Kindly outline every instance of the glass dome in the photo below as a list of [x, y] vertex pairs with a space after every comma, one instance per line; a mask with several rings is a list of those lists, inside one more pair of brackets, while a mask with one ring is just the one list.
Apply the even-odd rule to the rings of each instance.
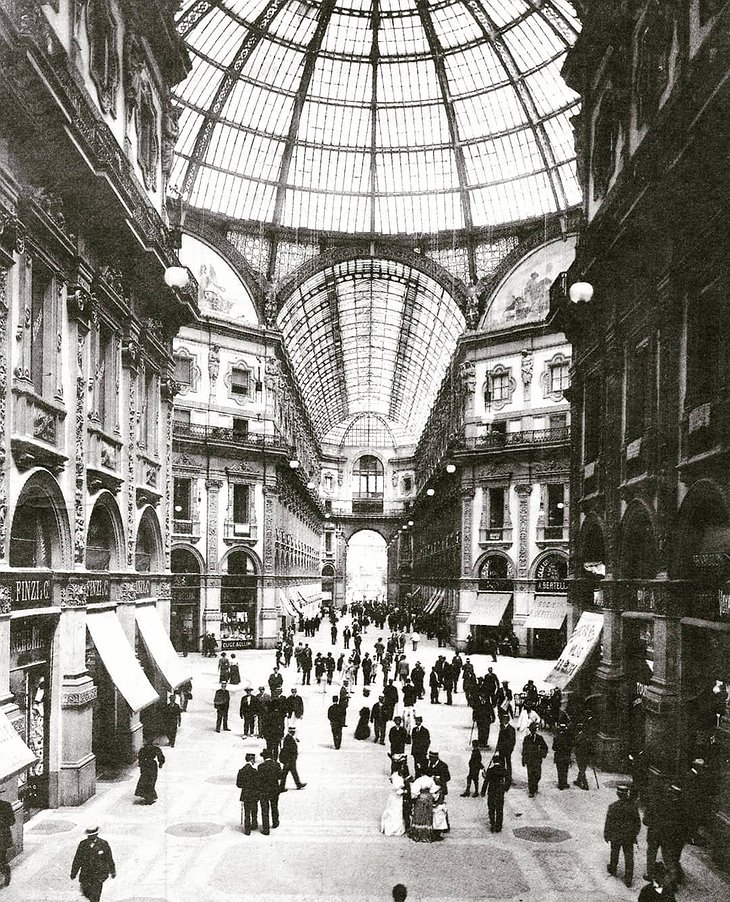
[[580, 202], [570, 117], [578, 110], [577, 99], [559, 76], [564, 56], [578, 34], [579, 20], [566, 0], [235, 0], [185, 0], [178, 15], [178, 29], [188, 43], [193, 64], [191, 76], [178, 87], [176, 100], [182, 111], [171, 185], [192, 205], [236, 219], [294, 228], [373, 234], [427, 233], [503, 225], [566, 209]]

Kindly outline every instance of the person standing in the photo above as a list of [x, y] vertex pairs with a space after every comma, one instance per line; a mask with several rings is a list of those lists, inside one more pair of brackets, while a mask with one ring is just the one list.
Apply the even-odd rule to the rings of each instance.
[[361, 664], [363, 675], [363, 682], [366, 687], [370, 686], [372, 679], [373, 662], [368, 652], [365, 652]]
[[221, 682], [220, 686], [215, 693], [213, 702], [216, 713], [216, 722], [215, 731], [220, 732], [222, 727], [223, 731], [229, 731], [228, 722], [228, 715], [230, 703], [230, 695], [225, 682]]
[[300, 720], [303, 718], [304, 710], [304, 702], [302, 697], [298, 695], [296, 687], [293, 687], [287, 700], [287, 708], [288, 718]]
[[438, 751], [430, 751], [427, 769], [427, 774], [435, 780], [440, 788], [443, 796], [448, 795], [448, 784], [451, 778], [449, 767], [439, 756]]
[[246, 753], [244, 766], [238, 771], [236, 785], [241, 791], [240, 797], [241, 805], [241, 824], [245, 835], [250, 835], [251, 829], [258, 829], [257, 808], [259, 800], [259, 785], [260, 781], [258, 772], [254, 764], [255, 760], [255, 753]]
[[99, 826], [85, 828], [86, 838], [79, 843], [72, 863], [70, 879], [75, 880], [78, 874], [82, 894], [91, 902], [99, 902], [104, 883], [108, 877], [116, 878], [116, 869], [109, 843], [99, 837]]
[[453, 705], [454, 677], [453, 668], [451, 664], [445, 661], [441, 673], [441, 679], [442, 685], [446, 693], [446, 705]]
[[589, 785], [587, 780], [586, 771], [589, 764], [590, 756], [592, 751], [590, 734], [583, 724], [579, 723], [576, 729], [576, 733], [574, 741], [574, 751], [578, 772], [577, 778], [573, 784], [584, 790], [589, 790]]
[[489, 748], [489, 736], [491, 725], [495, 719], [493, 709], [486, 699], [481, 697], [476, 691], [472, 696], [473, 704], [473, 715], [474, 721], [477, 727], [477, 738], [481, 748]]
[[426, 771], [428, 753], [431, 739], [429, 730], [423, 724], [423, 718], [420, 716], [415, 716], [415, 724], [411, 732], [411, 751], [414, 763], [414, 771], [415, 777], [418, 777]]
[[403, 686], [403, 714], [405, 728], [410, 731], [413, 728], [415, 715], [415, 706], [418, 696], [416, 689], [408, 678], [407, 678]]
[[333, 646], [337, 644], [338, 629], [336, 623], [332, 622], [330, 631], [331, 633], [331, 643]]
[[568, 772], [570, 767], [572, 755], [572, 740], [566, 723], [560, 723], [558, 727], [558, 731], [553, 741], [554, 760], [556, 767], [558, 779], [558, 788], [561, 790], [569, 788], [568, 777]]
[[239, 714], [243, 722], [243, 736], [253, 736], [254, 732], [256, 712], [257, 707], [256, 700], [253, 696], [251, 687], [247, 687], [244, 694], [241, 699]]
[[181, 714], [182, 710], [180, 706], [177, 702], [174, 694], [171, 694], [164, 710], [164, 715], [163, 719], [164, 727], [164, 732], [168, 739], [169, 746], [174, 748], [175, 744], [177, 731], [181, 723]]
[[370, 720], [374, 728], [374, 742], [385, 745], [385, 734], [388, 718], [383, 695], [381, 695], [378, 700], [371, 709]]
[[346, 721], [348, 707], [350, 698], [349, 683], [348, 679], [344, 679], [339, 692], [339, 702], [343, 712], [343, 726], [347, 726]]
[[432, 669], [429, 676], [430, 698], [431, 704], [440, 704], [439, 698], [440, 682], [438, 673], [435, 669]]
[[415, 654], [418, 650], [418, 646], [420, 642], [420, 635], [415, 629], [411, 635], [411, 639], [412, 649]]
[[425, 673], [424, 669], [420, 661], [417, 661], [411, 671], [411, 680], [416, 690], [419, 699], [423, 699], [425, 693], [424, 689]]
[[[342, 634], [344, 647], [348, 651], [350, 647], [350, 641], [352, 636], [352, 632], [349, 626], [346, 625], [344, 629]], [[336, 638], [336, 632], [335, 635]]]
[[260, 832], [264, 835], [269, 835], [270, 829], [279, 828], [279, 817], [278, 800], [280, 792], [282, 769], [278, 762], [274, 760], [269, 749], [264, 749], [261, 754], [263, 761], [258, 767], [259, 787], [258, 786], [261, 814], [261, 827]]
[[[460, 795], [465, 798], [470, 796], [470, 788], [473, 783], [474, 788], [473, 797], [476, 798], [479, 793], [479, 778], [483, 768], [483, 763], [478, 740], [472, 740], [472, 751], [469, 760], [466, 787], [465, 791]], [[486, 780], [484, 785], [486, 788]]]
[[512, 784], [512, 755], [516, 742], [516, 733], [515, 729], [509, 721], [509, 717], [505, 713], [500, 713], [500, 730], [498, 736], [496, 747], [496, 752], [499, 753], [504, 764], [507, 776], [506, 788], [509, 789]]
[[159, 747], [155, 744], [151, 738], [146, 738], [138, 754], [138, 763], [140, 774], [135, 791], [135, 796], [143, 799], [143, 804], [151, 805], [157, 800], [156, 785], [158, 770], [164, 766], [165, 758]]
[[380, 832], [386, 836], [401, 836], [405, 834], [406, 830], [403, 801], [406, 790], [406, 780], [407, 772], [403, 767], [399, 767], [390, 777], [391, 790], [389, 794], [385, 809], [381, 818]]
[[240, 670], [234, 654], [231, 654], [230, 658], [229, 675], [228, 682], [232, 685], [239, 685], [241, 682]]
[[484, 772], [484, 782], [482, 790], [482, 796], [486, 789], [487, 805], [491, 832], [496, 833], [501, 832], [503, 823], [504, 797], [508, 788], [507, 781], [507, 771], [501, 756], [496, 751], [491, 762]]
[[634, 862], [633, 848], [641, 828], [641, 824], [637, 808], [630, 799], [630, 785], [619, 785], [617, 789], [618, 800], [612, 803], [608, 809], [604, 826], [604, 840], [610, 844], [610, 859], [606, 869], [611, 876], [616, 876], [620, 851], [624, 852], [624, 882], [627, 887], [632, 885]]
[[312, 652], [310, 647], [306, 644], [301, 654], [300, 663], [301, 661], [302, 677], [302, 685], [311, 685], [311, 674], [313, 663]]
[[279, 667], [276, 665], [268, 679], [268, 684], [272, 698], [276, 698], [281, 695], [283, 684], [283, 677], [280, 672]]
[[[11, 828], [15, 823], [15, 816], [11, 802], [4, 799], [0, 799], [0, 872], [4, 873], [6, 887], [11, 883], [11, 870], [7, 855], [8, 855], [8, 849], [13, 846], [13, 840]], [[4, 790], [0, 789], [0, 793]]]
[[230, 662], [225, 652], [222, 652], [218, 661], [219, 682], [227, 682], [230, 674]]
[[324, 662], [326, 673], [326, 680], [328, 685], [331, 685], [333, 677], [335, 670], [336, 663], [334, 658], [331, 652], [328, 652]]
[[491, 666], [490, 666], [484, 678], [484, 683], [489, 699], [490, 704], [494, 707], [496, 704], [496, 697], [499, 686], [499, 681]]
[[395, 716], [393, 725], [388, 734], [388, 738], [390, 746], [390, 756], [393, 763], [393, 769], [395, 766], [394, 759], [404, 755], [406, 744], [410, 741], [407, 731], [402, 724], [402, 718], [399, 716]]
[[328, 710], [327, 716], [329, 720], [335, 749], [339, 750], [341, 746], [343, 728], [345, 724], [345, 714], [339, 702], [339, 695], [334, 695], [333, 701]]
[[293, 776], [297, 790], [303, 789], [306, 785], [300, 779], [297, 769], [298, 747], [299, 740], [296, 737], [296, 730], [294, 726], [290, 726], [286, 735], [283, 740], [279, 758], [282, 769], [282, 774], [280, 784], [280, 792], [286, 792], [286, 778], [290, 772]]
[[522, 751], [522, 765], [527, 768], [528, 782], [528, 793], [530, 798], [534, 797], [537, 792], [541, 776], [542, 762], [548, 753], [548, 748], [544, 739], [537, 731], [537, 724], [533, 722], [529, 726], [528, 733], [523, 742]]

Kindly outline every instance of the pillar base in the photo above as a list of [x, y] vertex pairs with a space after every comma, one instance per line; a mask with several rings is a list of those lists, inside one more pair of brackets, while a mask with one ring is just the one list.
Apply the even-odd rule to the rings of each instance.
[[625, 764], [624, 742], [622, 737], [608, 735], [599, 731], [596, 737], [595, 749], [596, 761], [604, 771], [617, 772], [622, 772]]
[[59, 781], [60, 806], [78, 806], [95, 794], [96, 788], [96, 757], [90, 753], [86, 758], [78, 762], [62, 764]]

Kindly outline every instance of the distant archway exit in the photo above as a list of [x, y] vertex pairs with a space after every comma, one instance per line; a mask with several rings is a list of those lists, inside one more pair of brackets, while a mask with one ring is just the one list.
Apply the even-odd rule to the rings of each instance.
[[355, 533], [348, 541], [347, 562], [346, 597], [348, 602], [366, 599], [387, 598], [387, 548], [386, 541], [380, 533], [370, 529], [364, 529]]

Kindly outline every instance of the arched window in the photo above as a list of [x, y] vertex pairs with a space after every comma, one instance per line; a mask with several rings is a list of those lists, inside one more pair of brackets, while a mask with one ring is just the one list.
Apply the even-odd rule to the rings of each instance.
[[138, 529], [135, 553], [135, 571], [147, 573], [155, 570], [159, 564], [159, 548], [157, 536], [154, 524], [153, 515], [149, 512], [141, 518]]
[[353, 512], [382, 512], [384, 475], [383, 467], [379, 459], [371, 455], [362, 455], [355, 464], [353, 471]]
[[50, 567], [52, 563], [52, 544], [56, 533], [54, 520], [48, 499], [41, 497], [29, 499], [18, 505], [13, 521], [10, 540], [10, 566], [16, 568], [31, 568]]
[[103, 505], [97, 504], [93, 510], [88, 529], [86, 549], [86, 566], [88, 570], [101, 571], [107, 571], [111, 569], [111, 562], [116, 546], [114, 528], [110, 513]]

